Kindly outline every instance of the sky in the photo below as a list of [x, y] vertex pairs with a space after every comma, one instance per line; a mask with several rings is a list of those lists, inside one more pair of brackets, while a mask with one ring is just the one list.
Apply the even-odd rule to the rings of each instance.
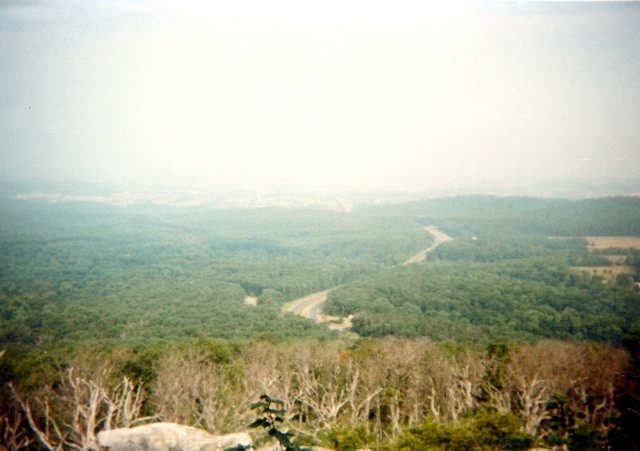
[[96, 181], [108, 183], [145, 182], [173, 184], [262, 183], [347, 189], [416, 189], [422, 187], [490, 186], [523, 187], [566, 182], [584, 184], [640, 181], [640, 2], [513, 2], [330, 0], [319, 2], [284, 0], [187, 1], [113, 0], [0, 0], [0, 181]]

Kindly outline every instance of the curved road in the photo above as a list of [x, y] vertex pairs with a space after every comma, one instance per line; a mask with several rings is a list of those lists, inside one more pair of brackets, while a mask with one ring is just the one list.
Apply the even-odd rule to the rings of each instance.
[[[282, 313], [293, 313], [313, 320], [319, 323], [328, 321], [328, 318], [322, 314], [322, 305], [326, 302], [328, 293], [331, 289], [304, 296], [303, 297], [285, 304], [282, 308]], [[433, 235], [435, 239], [434, 244], [430, 247], [413, 256], [403, 263], [404, 265], [425, 261], [427, 253], [431, 251], [441, 244], [453, 238], [438, 230], [435, 226], [425, 226], [424, 229]], [[350, 319], [346, 319], [342, 324], [329, 324], [330, 328], [340, 330], [350, 326]]]
[[433, 250], [441, 244], [448, 241], [452, 240], [453, 238], [442, 232], [434, 226], [425, 226], [424, 229], [428, 232], [433, 235], [435, 239], [434, 244], [430, 247], [421, 251], [404, 262], [403, 265], [424, 261], [426, 258], [427, 253]]
[[327, 299], [327, 295], [330, 290], [326, 290], [324, 291], [312, 294], [285, 304], [282, 309], [283, 313], [292, 313], [312, 319], [318, 322], [322, 322], [324, 318], [321, 312], [321, 307]]

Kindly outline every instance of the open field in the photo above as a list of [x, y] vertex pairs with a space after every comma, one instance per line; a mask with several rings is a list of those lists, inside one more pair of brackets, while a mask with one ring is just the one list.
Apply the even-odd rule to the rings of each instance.
[[[594, 250], [600, 250], [613, 248], [624, 249], [631, 248], [640, 250], [640, 237], [630, 236], [582, 236], [578, 238], [586, 241], [589, 249]], [[549, 239], [554, 240], [574, 239], [577, 237], [561, 236], [550, 236]]]
[[583, 237], [588, 243], [588, 248], [598, 250], [612, 248], [619, 248], [623, 249], [630, 248], [640, 250], [640, 238], [632, 236], [585, 236]]
[[605, 255], [607, 256], [603, 256], [614, 265], [624, 265], [626, 260], [626, 256], [624, 255]]
[[615, 278], [616, 276], [626, 274], [631, 275], [635, 274], [634, 268], [629, 266], [577, 266], [571, 268], [578, 270], [590, 273], [590, 274], [602, 276], [608, 279], [611, 278]]

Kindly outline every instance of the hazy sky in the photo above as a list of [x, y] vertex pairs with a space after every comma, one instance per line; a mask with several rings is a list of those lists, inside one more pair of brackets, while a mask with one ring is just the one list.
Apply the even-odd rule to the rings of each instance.
[[45, 180], [160, 181], [170, 183], [266, 180], [348, 187], [448, 185], [482, 182], [506, 186], [550, 181], [640, 180], [640, 3], [473, 3], [450, 1], [249, 1], [15, 0], [0, 0], [0, 180]]

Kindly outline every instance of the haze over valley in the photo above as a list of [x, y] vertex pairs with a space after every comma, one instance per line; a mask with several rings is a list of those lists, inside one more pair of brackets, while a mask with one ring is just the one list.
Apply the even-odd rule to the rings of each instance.
[[376, 2], [329, 2], [305, 6], [283, 0], [266, 3], [248, 0], [236, 2], [102, 1], [4, 2], [0, 4], [0, 119], [0, 181], [104, 183], [113, 186], [155, 186], [258, 187], [262, 190], [333, 192], [409, 192], [434, 197], [462, 194], [486, 194], [566, 197], [638, 193], [639, 154], [640, 55], [640, 6], [635, 2]]

